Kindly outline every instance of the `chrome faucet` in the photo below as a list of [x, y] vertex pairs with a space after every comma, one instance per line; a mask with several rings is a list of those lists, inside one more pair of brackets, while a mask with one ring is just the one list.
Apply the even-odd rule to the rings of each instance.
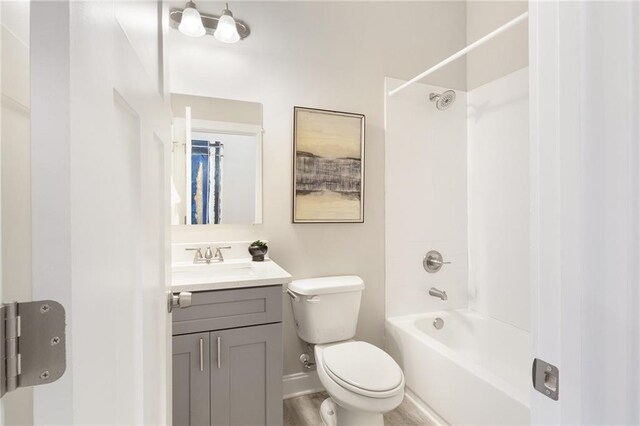
[[202, 248], [187, 248], [184, 250], [191, 251], [195, 251], [193, 262], [195, 264], [205, 263], [209, 264], [213, 262], [218, 263], [225, 261], [221, 251], [221, 250], [226, 249], [231, 249], [231, 246], [225, 246], [221, 247], [215, 247], [215, 255], [211, 248], [212, 247], [207, 247], [204, 256], [202, 253]]
[[429, 289], [429, 295], [439, 298], [444, 301], [446, 301], [448, 298], [446, 291], [443, 291], [438, 289], [434, 287], [433, 287]]
[[207, 247], [207, 248], [204, 255], [202, 253], [202, 248], [187, 248], [184, 250], [191, 251], [195, 251], [195, 253], [193, 261], [194, 264], [207, 263], [207, 264], [211, 263], [211, 262], [214, 257], [214, 255], [210, 247]]

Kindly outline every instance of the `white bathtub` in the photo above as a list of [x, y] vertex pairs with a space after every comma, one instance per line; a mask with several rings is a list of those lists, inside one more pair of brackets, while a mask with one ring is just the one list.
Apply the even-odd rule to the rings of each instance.
[[[530, 423], [529, 405], [531, 382], [531, 338], [530, 333], [494, 319], [486, 317], [467, 309], [389, 318], [386, 322], [387, 350], [402, 367], [405, 375], [407, 388], [432, 410], [451, 425], [521, 425]], [[432, 325], [436, 316], [444, 319], [444, 327], [439, 330]]]

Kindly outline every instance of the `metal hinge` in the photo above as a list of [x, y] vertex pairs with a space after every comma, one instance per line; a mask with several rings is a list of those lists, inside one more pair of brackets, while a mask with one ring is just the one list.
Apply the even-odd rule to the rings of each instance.
[[0, 305], [0, 398], [6, 394], [19, 388], [51, 383], [62, 376], [66, 367], [65, 340], [65, 312], [63, 306], [57, 302], [49, 300], [20, 303], [16, 302], [7, 303]]
[[532, 367], [532, 375], [533, 385], [536, 390], [550, 398], [557, 401], [559, 397], [559, 369], [555, 366], [535, 357]]

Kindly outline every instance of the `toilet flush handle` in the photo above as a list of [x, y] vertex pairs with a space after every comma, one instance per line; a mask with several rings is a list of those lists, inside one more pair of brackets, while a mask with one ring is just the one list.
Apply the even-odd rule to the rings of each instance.
[[306, 299], [306, 302], [309, 303], [316, 303], [320, 302], [320, 298], [319, 300], [318, 296], [314, 295]]
[[286, 292], [295, 302], [298, 302], [300, 298], [299, 297], [298, 295], [289, 289], [287, 287]]

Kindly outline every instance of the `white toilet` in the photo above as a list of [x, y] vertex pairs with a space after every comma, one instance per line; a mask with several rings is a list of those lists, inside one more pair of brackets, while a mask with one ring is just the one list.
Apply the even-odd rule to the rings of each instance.
[[362, 291], [365, 286], [361, 278], [356, 276], [337, 276], [292, 281], [288, 288], [291, 298], [297, 333], [302, 340], [315, 345], [315, 354], [318, 376], [330, 397], [322, 403], [321, 414], [324, 422], [329, 426], [363, 425], [370, 426], [383, 425], [383, 414], [396, 408], [403, 401], [405, 380], [402, 370], [386, 352], [368, 343], [352, 340], [356, 329]]

